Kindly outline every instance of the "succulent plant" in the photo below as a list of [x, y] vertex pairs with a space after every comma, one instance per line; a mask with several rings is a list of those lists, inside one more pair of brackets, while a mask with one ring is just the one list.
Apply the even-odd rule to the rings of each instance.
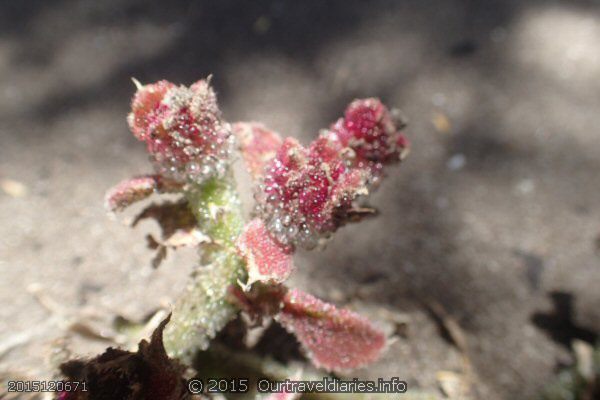
[[[359, 205], [365, 196], [378, 185], [388, 166], [402, 159], [408, 151], [408, 142], [400, 132], [401, 126], [394, 116], [378, 99], [356, 100], [349, 105], [343, 117], [322, 132], [306, 147], [293, 138], [284, 138], [258, 122], [239, 122], [231, 125], [223, 120], [210, 79], [198, 81], [188, 88], [165, 81], [144, 85], [138, 84], [128, 121], [134, 136], [145, 143], [155, 168], [155, 174], [140, 176], [118, 184], [106, 194], [106, 206], [110, 212], [121, 211], [131, 204], [157, 193], [178, 194], [179, 200], [153, 204], [144, 210], [138, 218], [154, 217], [164, 229], [161, 240], [153, 239], [154, 247], [160, 249], [156, 265], [166, 256], [166, 249], [185, 245], [198, 247], [201, 265], [195, 269], [184, 292], [174, 306], [171, 319], [164, 329], [164, 343], [168, 355], [187, 362], [195, 352], [209, 347], [211, 339], [241, 311], [254, 319], [267, 318], [275, 320], [296, 337], [315, 366], [331, 371], [349, 370], [375, 361], [386, 346], [386, 335], [365, 318], [352, 311], [340, 309], [298, 289], [286, 287], [286, 282], [294, 270], [293, 256], [297, 247], [311, 249], [327, 240], [344, 224], [359, 220], [371, 211]], [[255, 211], [248, 222], [244, 217], [232, 167], [236, 151], [240, 154], [254, 182]]]

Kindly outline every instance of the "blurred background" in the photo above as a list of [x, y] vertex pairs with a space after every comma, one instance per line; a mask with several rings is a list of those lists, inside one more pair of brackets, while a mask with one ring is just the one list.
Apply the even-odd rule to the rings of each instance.
[[[443, 1], [169, 1], [113, 0], [48, 1], [1, 1], [0, 6], [0, 321], [0, 373], [9, 376], [47, 377], [51, 373], [49, 359], [58, 339], [75, 326], [84, 334], [71, 336], [67, 346], [77, 354], [93, 354], [103, 349], [102, 331], [117, 314], [136, 319], [171, 302], [181, 290], [196, 258], [193, 251], [173, 253], [159, 269], [152, 269], [144, 235], [155, 227], [150, 221], [132, 231], [126, 226], [128, 215], [111, 222], [103, 210], [103, 193], [119, 180], [151, 170], [143, 147], [128, 131], [125, 119], [134, 89], [131, 76], [145, 83], [165, 79], [186, 85], [211, 74], [226, 120], [260, 120], [280, 132], [306, 142], [341, 115], [347, 103], [357, 97], [379, 96], [388, 105], [402, 109], [408, 120], [412, 152], [404, 164], [392, 170], [370, 203], [381, 211], [379, 217], [342, 229], [324, 251], [299, 255], [294, 283], [327, 300], [359, 310], [384, 323], [393, 323], [400, 337], [378, 363], [354, 375], [371, 378], [397, 376], [434, 397], [456, 397], [461, 385], [468, 385], [474, 398], [499, 399], [534, 398], [560, 379], [563, 368], [585, 361], [600, 329], [600, 1], [489, 1], [465, 0]], [[98, 327], [100, 336], [85, 335], [86, 323]]]

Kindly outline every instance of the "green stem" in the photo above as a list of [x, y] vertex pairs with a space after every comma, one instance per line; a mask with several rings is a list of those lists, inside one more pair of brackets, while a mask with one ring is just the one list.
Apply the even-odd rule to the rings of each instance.
[[232, 176], [230, 174], [222, 179], [212, 179], [200, 185], [193, 185], [186, 193], [186, 197], [198, 222], [199, 227], [213, 242], [202, 248], [201, 266], [194, 270], [189, 284], [174, 306], [171, 320], [164, 331], [164, 341], [168, 354], [188, 361], [196, 351], [208, 348], [209, 342], [236, 314], [237, 308], [227, 300], [227, 291], [230, 286], [247, 279], [243, 261], [235, 252], [235, 241], [239, 235], [244, 223], [239, 199]]

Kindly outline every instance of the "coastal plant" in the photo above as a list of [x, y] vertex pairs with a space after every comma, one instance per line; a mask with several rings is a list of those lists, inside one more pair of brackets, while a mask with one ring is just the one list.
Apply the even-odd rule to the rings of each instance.
[[[120, 212], [132, 204], [156, 195], [169, 194], [168, 198], [150, 204], [135, 218], [134, 224], [145, 218], [154, 218], [162, 228], [161, 238], [148, 236], [149, 245], [157, 252], [152, 264], [157, 267], [171, 250], [184, 246], [197, 247], [200, 264], [192, 270], [187, 286], [173, 306], [170, 321], [160, 327], [167, 356], [189, 364], [198, 351], [208, 349], [216, 335], [240, 313], [254, 326], [273, 320], [296, 337], [306, 356], [316, 367], [335, 372], [351, 370], [374, 362], [386, 347], [387, 337], [381, 329], [361, 315], [325, 302], [297, 288], [288, 287], [288, 279], [294, 271], [293, 256], [297, 249], [311, 250], [323, 246], [340, 227], [373, 214], [374, 210], [364, 204], [369, 193], [379, 185], [391, 166], [404, 158], [408, 151], [408, 142], [400, 132], [403, 123], [380, 100], [373, 98], [355, 100], [349, 104], [342, 116], [306, 145], [291, 137], [284, 138], [259, 122], [228, 123], [223, 117], [209, 78], [187, 87], [164, 81], [143, 85], [136, 81], [137, 90], [132, 101], [128, 124], [135, 137], [145, 144], [155, 171], [120, 183], [107, 192], [105, 203], [110, 213]], [[233, 163], [241, 159], [253, 181], [253, 211], [249, 217], [244, 215]]]

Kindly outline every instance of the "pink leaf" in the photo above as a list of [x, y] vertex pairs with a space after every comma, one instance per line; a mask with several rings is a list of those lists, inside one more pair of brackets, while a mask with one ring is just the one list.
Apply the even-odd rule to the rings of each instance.
[[290, 249], [283, 247], [271, 237], [264, 224], [261, 219], [254, 219], [246, 225], [237, 242], [237, 248], [239, 253], [246, 261], [249, 278], [248, 284], [258, 281], [276, 283], [280, 283], [286, 280], [289, 276], [293, 268]]
[[355, 313], [345, 309], [337, 309], [334, 305], [326, 303], [308, 294], [296, 289], [288, 290], [284, 298], [284, 308], [277, 318], [286, 329], [295, 335], [307, 351], [314, 364], [318, 367], [336, 371], [352, 369], [363, 366], [376, 360], [385, 346], [386, 338], [383, 332], [376, 328], [365, 318]]
[[180, 190], [182, 185], [157, 175], [145, 175], [123, 181], [109, 190], [105, 196], [105, 206], [107, 210], [111, 212], [120, 211], [132, 204], [148, 197], [155, 192], [174, 192]]
[[383, 176], [384, 167], [405, 157], [408, 151], [408, 142], [402, 134], [393, 113], [377, 98], [354, 100], [347, 108], [344, 117], [340, 119], [327, 130], [321, 131], [320, 136], [306, 148], [293, 138], [286, 138], [279, 147], [274, 156], [263, 169], [264, 173], [255, 195], [260, 215], [266, 222], [267, 227], [277, 241], [284, 245], [299, 246], [310, 250], [326, 239], [347, 221], [358, 197], [369, 193], [369, 188], [374, 188]]
[[133, 99], [128, 121], [131, 130], [138, 139], [144, 141], [158, 172], [162, 175], [181, 182], [187, 181], [201, 183], [212, 177], [221, 177], [225, 172], [234, 141], [229, 124], [222, 120], [215, 93], [210, 84], [210, 79], [198, 81], [189, 87], [175, 85], [165, 80], [145, 85], [138, 84], [138, 89]]
[[253, 178], [259, 178], [263, 173], [265, 164], [274, 157], [283, 142], [280, 136], [260, 123], [254, 122], [239, 122], [233, 125], [233, 131], [238, 141], [246, 166]]
[[298, 245], [307, 249], [314, 248], [320, 239], [326, 238], [345, 222], [345, 211], [352, 206], [352, 202], [360, 195], [368, 193], [366, 185], [369, 174], [366, 170], [349, 167], [337, 142], [321, 137], [313, 142], [308, 149], [292, 138], [286, 138], [273, 160], [268, 163], [265, 173], [255, 197], [261, 217], [265, 219], [267, 228], [280, 244], [293, 246]]
[[352, 102], [346, 109], [344, 117], [331, 126], [331, 130], [338, 138], [344, 146], [348, 146], [356, 152], [356, 160], [359, 166], [364, 163], [376, 163], [387, 164], [402, 158], [408, 147], [408, 142], [400, 132], [399, 127], [386, 106], [382, 104], [380, 100], [375, 98], [359, 99]]

